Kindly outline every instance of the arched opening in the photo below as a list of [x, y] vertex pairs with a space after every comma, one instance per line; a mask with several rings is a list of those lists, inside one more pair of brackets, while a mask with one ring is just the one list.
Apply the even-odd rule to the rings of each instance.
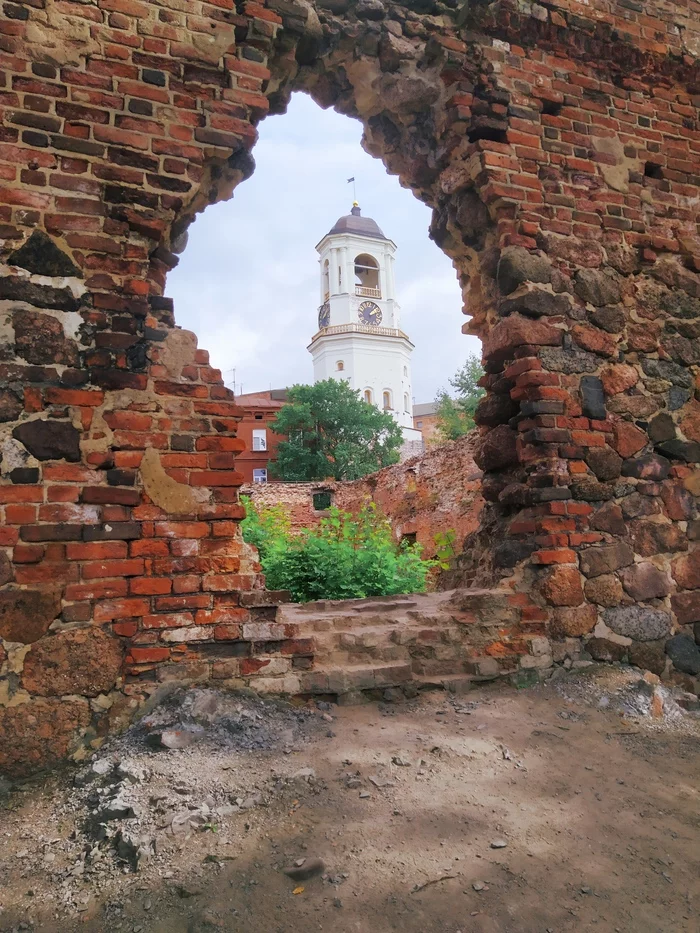
[[407, 413], [410, 411], [409, 404], [409, 397], [408, 393], [404, 393], [404, 412]]
[[357, 255], [354, 262], [355, 284], [355, 295], [368, 298], [381, 298], [379, 263], [369, 254], [364, 253]]
[[338, 360], [336, 364], [336, 371], [340, 371], [338, 372], [344, 371], [345, 367], [344, 361], [342, 360]]
[[363, 395], [365, 402], [370, 403], [368, 404], [373, 404], [373, 394], [371, 389], [367, 388], [364, 391]]
[[392, 403], [392, 396], [390, 390], [384, 390], [382, 394], [382, 406], [385, 411], [391, 410], [393, 408]]
[[325, 259], [323, 267], [323, 294], [322, 298], [323, 302], [326, 302], [330, 296], [330, 265], [328, 260]]

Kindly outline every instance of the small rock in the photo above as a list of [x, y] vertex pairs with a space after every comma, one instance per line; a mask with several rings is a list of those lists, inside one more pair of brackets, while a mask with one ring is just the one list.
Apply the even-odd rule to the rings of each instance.
[[284, 874], [296, 881], [301, 881], [306, 880], [321, 874], [325, 871], [325, 865], [322, 859], [317, 857], [299, 859], [291, 866], [284, 869]]
[[490, 844], [491, 849], [501, 849], [507, 847], [508, 844], [506, 840], [500, 839], [495, 839]]
[[192, 745], [203, 733], [205, 729], [193, 727], [189, 729], [180, 728], [168, 729], [153, 733], [149, 737], [149, 743], [156, 748], [165, 748], [173, 750], [186, 748]]
[[397, 766], [402, 767], [410, 767], [411, 763], [410, 760], [404, 758], [400, 756], [393, 756], [392, 759], [392, 763]]
[[472, 885], [473, 890], [479, 892], [484, 890], [488, 890], [488, 886], [484, 882], [480, 881], [475, 881]]
[[316, 773], [314, 769], [309, 767], [305, 767], [296, 771], [292, 776], [292, 780], [300, 779], [305, 781], [310, 782], [316, 778]]
[[180, 898], [187, 899], [198, 896], [202, 894], [202, 889], [193, 883], [188, 883], [184, 882], [176, 885], [175, 889]]
[[361, 793], [360, 791], [359, 798], [362, 799], [366, 799], [371, 797], [370, 793], [366, 791], [362, 791]]

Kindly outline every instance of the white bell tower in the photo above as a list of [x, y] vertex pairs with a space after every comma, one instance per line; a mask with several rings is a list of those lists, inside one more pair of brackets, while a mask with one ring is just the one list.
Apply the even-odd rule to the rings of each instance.
[[397, 245], [385, 236], [374, 220], [362, 216], [356, 201], [349, 215], [341, 217], [316, 247], [320, 260], [320, 306], [318, 312], [318, 328], [308, 348], [312, 356], [315, 382], [331, 378], [347, 381], [352, 389], [359, 390], [364, 399], [391, 414], [402, 428], [405, 441], [420, 441], [421, 433], [413, 429], [411, 367], [412, 342], [400, 328], [400, 308], [395, 296], [394, 259]]

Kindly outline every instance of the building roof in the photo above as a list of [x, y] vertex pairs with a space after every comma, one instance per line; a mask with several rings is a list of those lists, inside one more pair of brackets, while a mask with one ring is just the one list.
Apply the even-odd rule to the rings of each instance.
[[388, 239], [383, 233], [375, 221], [368, 217], [362, 217], [360, 207], [355, 203], [352, 208], [350, 214], [340, 217], [336, 222], [327, 235], [348, 234], [386, 240]]
[[235, 396], [235, 401], [238, 406], [252, 408], [256, 407], [269, 408], [281, 408], [287, 397], [287, 389], [278, 389], [251, 393], [242, 394]]
[[431, 402], [427, 403], [414, 404], [413, 408], [413, 416], [416, 417], [431, 415], [437, 412], [437, 402]]

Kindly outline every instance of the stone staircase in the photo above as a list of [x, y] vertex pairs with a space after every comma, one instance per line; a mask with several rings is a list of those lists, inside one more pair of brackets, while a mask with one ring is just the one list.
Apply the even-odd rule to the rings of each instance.
[[314, 645], [312, 669], [300, 673], [301, 695], [329, 696], [349, 703], [360, 694], [378, 697], [396, 698], [398, 691], [410, 695], [425, 687], [440, 687], [457, 691], [468, 689], [471, 684], [511, 675], [519, 669], [521, 656], [530, 654], [532, 633], [522, 621], [520, 610], [512, 594], [504, 590], [454, 590], [444, 592], [360, 600], [324, 601], [300, 605], [290, 604], [279, 607], [277, 622], [294, 631], [294, 638], [310, 641]]

